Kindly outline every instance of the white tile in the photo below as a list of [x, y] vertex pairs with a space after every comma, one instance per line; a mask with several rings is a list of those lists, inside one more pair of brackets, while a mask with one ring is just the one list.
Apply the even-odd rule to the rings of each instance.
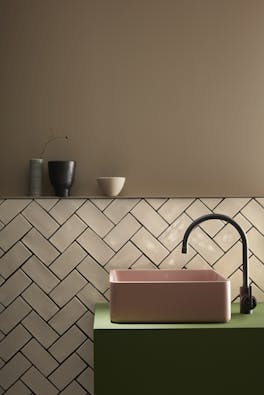
[[113, 255], [114, 255], [114, 251], [94, 232], [90, 229], [87, 229], [78, 239], [78, 241], [85, 250], [102, 265], [108, 262]]
[[19, 295], [28, 287], [31, 282], [31, 281], [28, 277], [22, 270], [18, 270], [1, 286], [0, 303], [1, 303], [5, 306], [7, 306]]
[[264, 198], [256, 198], [256, 201], [260, 204], [261, 204], [262, 207], [264, 207]]
[[17, 297], [13, 302], [13, 303], [8, 306], [1, 314], [0, 329], [6, 334], [11, 330], [29, 313], [31, 309], [29, 305], [20, 297]]
[[52, 345], [49, 349], [49, 353], [59, 361], [60, 363], [66, 359], [73, 352], [85, 341], [86, 337], [75, 324], [72, 328], [71, 328]]
[[187, 228], [190, 224], [192, 222], [188, 216], [184, 213], [173, 222], [167, 230], [166, 229], [159, 238], [159, 240], [165, 247], [171, 251], [180, 243], [182, 242], [184, 234]]
[[36, 339], [32, 339], [22, 350], [23, 355], [25, 355], [40, 372], [45, 376], [47, 376], [54, 370], [58, 367], [58, 363], [52, 356], [52, 355], [43, 348]]
[[256, 228], [263, 234], [264, 234], [264, 207], [263, 207], [258, 203], [254, 200], [251, 200], [247, 205], [247, 206], [243, 208], [242, 213], [254, 226]]
[[1, 265], [0, 269], [1, 275], [5, 278], [9, 277], [12, 273], [16, 271], [26, 260], [30, 257], [31, 253], [21, 242], [17, 242], [1, 259]]
[[19, 380], [13, 385], [8, 390], [5, 394], [6, 395], [32, 395], [32, 394], [28, 387], [27, 387]]
[[127, 214], [126, 217], [121, 220], [114, 228], [104, 239], [104, 240], [113, 250], [118, 251], [136, 232], [140, 227], [141, 226], [135, 218], [133, 218], [131, 214]]
[[142, 252], [135, 246], [129, 241], [111, 258], [111, 260], [105, 266], [105, 270], [109, 271], [112, 269], [126, 269], [130, 267], [142, 254]]
[[252, 286], [252, 294], [256, 299], [258, 304], [259, 303], [263, 303], [264, 301], [264, 291], [263, 291], [259, 288], [253, 283]]
[[242, 285], [243, 280], [242, 277], [242, 273], [240, 269], [239, 269], [233, 273], [229, 278], [229, 279], [231, 282], [231, 299], [232, 303], [236, 298], [238, 303], [239, 302], [240, 288]]
[[168, 225], [160, 215], [147, 203], [143, 200], [141, 200], [131, 211], [131, 212], [141, 224], [145, 227], [156, 237], [160, 235], [168, 226]]
[[5, 251], [6, 251], [18, 241], [29, 231], [32, 226], [29, 223], [20, 213], [19, 215], [12, 220], [7, 226], [0, 231], [0, 247]]
[[93, 368], [94, 366], [94, 351], [93, 342], [88, 338], [79, 348], [77, 351], [77, 353], [89, 366]]
[[77, 212], [78, 216], [91, 228], [101, 237], [103, 237], [112, 229], [114, 225], [96, 206], [88, 200]]
[[198, 254], [197, 254], [185, 265], [187, 269], [195, 270], [199, 270], [204, 269], [202, 270], [207, 270], [211, 269], [211, 266]]
[[44, 293], [37, 285], [33, 283], [23, 292], [23, 297], [26, 301], [27, 303], [31, 305], [34, 310], [38, 312], [38, 313], [44, 320], [48, 320], [52, 316], [59, 310], [58, 308], [49, 296]]
[[47, 238], [51, 236], [59, 227], [59, 224], [56, 222], [54, 220], [46, 211], [35, 202], [33, 200], [27, 207], [23, 212], [23, 215], [28, 221], [30, 223], [45, 237]]
[[93, 339], [93, 328], [94, 316], [88, 309], [83, 316], [76, 322], [76, 325], [91, 339]]
[[23, 326], [19, 324], [19, 325], [12, 330], [4, 339], [1, 343], [1, 347], [0, 356], [4, 361], [8, 361], [19, 350], [29, 341], [32, 336], [31, 335]]
[[61, 280], [65, 278], [82, 260], [87, 255], [83, 248], [79, 246], [75, 241], [74, 243], [69, 246], [49, 267]]
[[115, 223], [117, 223], [135, 206], [139, 201], [139, 199], [114, 199], [112, 203], [104, 210], [104, 214], [112, 221]]
[[78, 273], [79, 272], [75, 270], [71, 273], [62, 281], [59, 284], [50, 294], [51, 298], [61, 307], [62, 307], [77, 293], [86, 285], [86, 281], [83, 276]]
[[152, 261], [156, 264], [159, 264], [169, 253], [167, 249], [144, 228], [142, 228], [133, 236], [132, 240], [139, 249]]
[[104, 292], [108, 287], [109, 289], [109, 274], [91, 257], [87, 256], [79, 265], [77, 269], [84, 277], [98, 289], [102, 292]]
[[58, 334], [51, 328], [49, 324], [44, 321], [38, 314], [33, 311], [22, 321], [24, 327], [33, 335], [36, 340], [46, 348], [50, 346], [58, 337]]
[[264, 236], [259, 233], [255, 228], [253, 228], [247, 233], [248, 241], [248, 246], [249, 248], [253, 253], [260, 261], [264, 262]]
[[79, 299], [83, 302], [83, 304], [93, 312], [97, 303], [102, 303], [107, 302], [106, 298], [90, 283], [88, 283], [77, 295]]
[[150, 198], [145, 200], [156, 210], [158, 210], [167, 200], [168, 199], [158, 198]]
[[77, 381], [85, 388], [87, 392], [93, 394], [94, 392], [94, 377], [93, 370], [89, 367], [83, 371], [81, 375], [77, 378]]
[[160, 269], [169, 269], [167, 270], [173, 269], [177, 269], [175, 270], [181, 269], [191, 260], [196, 253], [192, 248], [191, 246], [188, 246], [187, 254], [184, 254], [181, 252], [182, 246], [181, 244], [171, 252], [162, 262], [159, 266]]
[[49, 376], [49, 380], [58, 388], [62, 390], [77, 376], [84, 370], [86, 366], [85, 364], [77, 354], [73, 354], [62, 364]]
[[61, 395], [87, 395], [87, 392], [75, 381], [74, 381], [66, 387], [61, 393]]
[[29, 199], [6, 199], [0, 206], [0, 219], [5, 225], [9, 222], [19, 213], [33, 200]]
[[50, 326], [54, 329], [61, 335], [69, 328], [78, 320], [83, 316], [87, 309], [78, 299], [74, 297], [73, 299], [62, 308], [58, 311], [56, 315], [50, 319], [49, 323], [49, 327]]
[[241, 266], [243, 261], [242, 260], [242, 244], [239, 240], [235, 245], [214, 264], [213, 268], [222, 275], [227, 278]]
[[195, 228], [192, 232], [189, 238], [189, 244], [211, 265], [215, 263], [224, 253], [219, 247], [204, 231], [199, 228]]
[[94, 204], [102, 211], [111, 203], [113, 199], [103, 198], [97, 198], [93, 199], [90, 199], [90, 201]]
[[4, 389], [8, 389], [31, 365], [29, 361], [19, 352], [2, 368], [1, 375], [1, 384]]
[[214, 210], [217, 205], [221, 202], [222, 198], [200, 198], [200, 199], [210, 210]]
[[49, 293], [59, 282], [59, 281], [56, 276], [52, 273], [50, 269], [45, 266], [36, 256], [32, 256], [23, 266], [23, 271], [43, 290], [47, 293]]
[[50, 242], [57, 247], [58, 250], [62, 252], [84, 231], [86, 227], [86, 226], [83, 221], [82, 221], [75, 215], [73, 215], [70, 219], [66, 221], [58, 231], [50, 238]]
[[105, 298], [106, 298], [109, 303], [110, 299], [110, 288], [108, 288], [103, 294]]
[[250, 198], [225, 198], [216, 208], [214, 211], [216, 213], [224, 214], [231, 217], [235, 216], [245, 205], [249, 202]]
[[[240, 235], [233, 225], [226, 223], [226, 224], [220, 232], [216, 235], [214, 239], [221, 248], [225, 251], [226, 251], [240, 239]], [[245, 218], [244, 216], [239, 213], [234, 218], [234, 219], [242, 228], [244, 232], [246, 232], [250, 229], [251, 225]]]
[[240, 298], [238, 294], [236, 298], [232, 300], [232, 284], [231, 286], [231, 302], [234, 303], [239, 304], [240, 302]]
[[233, 217], [233, 218], [242, 228], [244, 232], [247, 232], [252, 226], [252, 225], [242, 214], [238, 213], [238, 214]]
[[131, 269], [136, 270], [155, 270], [159, 268], [151, 262], [146, 256], [142, 255], [141, 256], [132, 266]]
[[264, 264], [254, 256], [252, 256], [249, 260], [249, 276], [259, 288], [261, 288], [264, 293]]
[[85, 201], [85, 199], [61, 199], [50, 211], [50, 215], [52, 215], [59, 224], [63, 224], [74, 212], [78, 210], [78, 209]]
[[47, 379], [33, 366], [23, 375], [22, 379], [28, 387], [32, 390], [34, 394], [42, 395], [43, 394], [55, 395], [59, 392], [51, 382]]
[[32, 229], [22, 240], [25, 245], [43, 262], [47, 265], [51, 264], [52, 261], [59, 255], [59, 251], [40, 234], [36, 229]]
[[35, 199], [36, 202], [40, 205], [47, 211], [49, 211], [59, 200], [60, 199], [54, 198], [50, 198], [52, 199], [46, 198], [42, 198], [38, 199]]
[[189, 206], [195, 201], [195, 199], [179, 198], [170, 198], [158, 211], [158, 212], [165, 220], [171, 224], [174, 220], [182, 214], [187, 208]]
[[212, 212], [200, 199], [196, 199], [191, 206], [187, 208], [185, 212], [192, 218], [192, 220], [196, 219], [201, 216], [209, 214]]
[[[187, 214], [194, 220], [202, 216], [207, 215], [213, 213], [198, 199], [186, 210], [186, 214]], [[219, 220], [209, 220], [199, 225], [200, 227], [212, 237], [224, 226], [224, 222], [223, 222]]]

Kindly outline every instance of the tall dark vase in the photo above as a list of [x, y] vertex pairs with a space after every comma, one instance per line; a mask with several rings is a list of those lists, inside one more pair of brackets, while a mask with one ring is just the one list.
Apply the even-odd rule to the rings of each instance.
[[70, 190], [72, 186], [74, 181], [75, 173], [76, 162], [71, 160], [66, 161], [49, 161], [48, 164], [49, 178], [55, 192], [55, 195], [61, 197], [66, 197], [70, 196]]

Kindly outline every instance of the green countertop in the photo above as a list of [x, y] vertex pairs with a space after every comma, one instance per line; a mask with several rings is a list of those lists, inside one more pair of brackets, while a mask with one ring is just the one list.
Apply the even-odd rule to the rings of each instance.
[[198, 323], [156, 324], [149, 323], [147, 324], [122, 324], [112, 323], [110, 320], [110, 315], [109, 304], [105, 303], [97, 304], [96, 308], [94, 324], [94, 329], [96, 330], [100, 329], [109, 330], [116, 329], [114, 330], [139, 329], [202, 329], [215, 328], [219, 329], [220, 328], [224, 329], [233, 328], [264, 328], [264, 303], [259, 303], [252, 313], [248, 315], [239, 313], [240, 305], [237, 303], [232, 304], [232, 313], [231, 320], [226, 323]]

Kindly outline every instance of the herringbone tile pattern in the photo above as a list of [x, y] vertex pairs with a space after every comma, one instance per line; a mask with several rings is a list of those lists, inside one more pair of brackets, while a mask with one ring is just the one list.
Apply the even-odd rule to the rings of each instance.
[[212, 212], [222, 213], [233, 217], [243, 228], [247, 234], [249, 243], [250, 278], [254, 293], [260, 301], [264, 301], [264, 198], [181, 199], [4, 199], [0, 201], [1, 316], [1, 393], [17, 395], [30, 394], [44, 395], [63, 394], [75, 395], [93, 394], [93, 312], [96, 303], [109, 300], [109, 271], [113, 268], [148, 269], [195, 269], [212, 267], [231, 279], [233, 300], [237, 299], [242, 279], [241, 267], [242, 251], [238, 233], [231, 226], [220, 221], [209, 221], [192, 232], [187, 256], [181, 253], [181, 241], [187, 226], [197, 217]]

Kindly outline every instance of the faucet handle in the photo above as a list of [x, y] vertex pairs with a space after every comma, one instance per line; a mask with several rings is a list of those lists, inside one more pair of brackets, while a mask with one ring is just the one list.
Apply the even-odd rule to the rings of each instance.
[[246, 314], [250, 314], [252, 309], [253, 310], [256, 307], [257, 303], [256, 299], [253, 295], [252, 297], [252, 287], [250, 286], [248, 287], [241, 287], [240, 290], [240, 298], [241, 302], [240, 307], [240, 313]]
[[251, 309], [254, 309], [257, 305], [257, 301], [255, 297], [253, 295], [251, 298]]

